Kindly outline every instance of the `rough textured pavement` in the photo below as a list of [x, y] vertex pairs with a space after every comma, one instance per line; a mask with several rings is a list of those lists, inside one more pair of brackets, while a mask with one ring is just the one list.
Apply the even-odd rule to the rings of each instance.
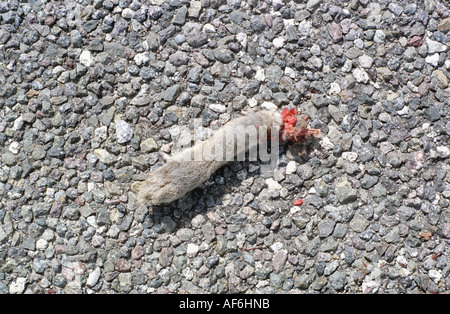
[[[0, 1], [0, 293], [450, 293], [449, 134], [450, 8], [448, 2], [433, 0], [418, 1], [232, 0], [203, 0], [135, 1], [123, 0], [21, 1]], [[270, 176], [261, 175], [259, 162], [235, 162], [217, 172], [208, 182], [175, 203], [152, 209], [137, 206], [129, 186], [163, 163], [162, 157], [186, 142], [195, 118], [206, 128], [214, 129], [249, 108], [280, 108], [294, 106], [311, 117], [310, 127], [320, 128], [324, 137], [304, 148], [291, 145], [283, 146], [278, 169]]]

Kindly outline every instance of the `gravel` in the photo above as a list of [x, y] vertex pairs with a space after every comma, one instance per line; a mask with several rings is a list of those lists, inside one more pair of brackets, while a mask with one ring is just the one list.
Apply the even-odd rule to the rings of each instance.
[[[450, 166], [449, 134], [450, 8], [447, 1], [339, 1], [218, 0], [130, 1], [14, 1], [0, 3], [0, 293], [446, 293], [450, 292]], [[181, 144], [188, 144], [187, 129], [199, 139], [206, 135], [191, 128], [195, 119], [211, 130], [249, 108], [280, 108], [291, 104], [311, 117], [310, 125], [321, 130], [324, 137], [303, 147], [293, 144], [282, 147], [278, 167], [271, 176], [260, 172], [260, 162], [234, 162], [219, 170], [210, 180], [175, 203], [151, 209], [138, 205], [130, 185], [161, 165], [166, 157]]]

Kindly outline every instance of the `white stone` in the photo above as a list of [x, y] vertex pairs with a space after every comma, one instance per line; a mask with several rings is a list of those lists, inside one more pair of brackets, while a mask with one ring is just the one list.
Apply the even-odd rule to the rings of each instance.
[[286, 174], [292, 174], [296, 172], [297, 168], [297, 163], [294, 161], [289, 161], [289, 162], [286, 167]]
[[[111, 165], [117, 161], [117, 157], [104, 149], [95, 149], [94, 152], [94, 154], [99, 160], [107, 165]], [[93, 182], [88, 182], [88, 191], [90, 186], [89, 184]]]
[[212, 24], [208, 23], [206, 24], [205, 24], [203, 28], [203, 32], [208, 33], [215, 33], [216, 31], [216, 29]]
[[293, 69], [289, 67], [286, 67], [285, 70], [285, 75], [293, 79], [297, 78], [296, 77], [296, 71]]
[[381, 30], [376, 30], [374, 37], [374, 41], [377, 43], [382, 43], [384, 42], [386, 37], [385, 33]]
[[397, 114], [401, 116], [409, 114], [410, 111], [408, 106], [406, 106], [399, 111], [397, 111]]
[[359, 38], [356, 38], [354, 41], [355, 48], [356, 47], [360, 49], [363, 49], [364, 45], [364, 41]]
[[44, 239], [40, 239], [36, 241], [36, 248], [41, 251], [46, 249], [48, 245], [48, 242]]
[[372, 66], [373, 62], [373, 58], [365, 54], [362, 54], [358, 59], [358, 61], [361, 67], [364, 68], [370, 68]]
[[270, 249], [275, 253], [279, 251], [279, 250], [283, 248], [283, 243], [279, 242], [276, 242], [270, 246]]
[[408, 261], [406, 259], [403, 255], [399, 255], [396, 259], [396, 262], [399, 266], [404, 268], [405, 267], [408, 265]]
[[355, 68], [352, 73], [357, 82], [362, 83], [366, 83], [369, 81], [369, 77], [367, 73], [361, 68]]
[[105, 126], [101, 126], [103, 127], [96, 128], [94, 131], [94, 140], [99, 141], [103, 141], [107, 139], [107, 127]]
[[379, 121], [386, 123], [391, 121], [392, 118], [391, 117], [387, 112], [381, 112], [379, 115]]
[[9, 146], [8, 150], [12, 153], [16, 155], [19, 153], [20, 148], [20, 144], [18, 142], [14, 141], [9, 145]]
[[3, 227], [0, 226], [0, 243], [3, 243], [7, 241], [8, 240], [9, 236], [5, 231], [3, 228]]
[[150, 138], [143, 140], [140, 145], [141, 150], [145, 153], [149, 153], [157, 150], [158, 148], [158, 146], [155, 140], [154, 139], [150, 137]]
[[194, 217], [191, 221], [192, 226], [195, 228], [201, 228], [206, 221], [206, 220], [203, 215], [199, 214], [198, 215]]
[[307, 10], [313, 12], [319, 8], [322, 1], [323, 0], [308, 0], [306, 6]]
[[329, 138], [325, 136], [326, 137], [323, 137], [320, 143], [321, 147], [325, 149], [326, 150], [330, 150], [334, 149], [335, 145], [331, 142]]
[[445, 146], [438, 146], [436, 149], [438, 157], [443, 158], [448, 158], [450, 155], [450, 151], [449, 147]]
[[236, 34], [236, 39], [241, 45], [245, 49], [247, 47], [248, 37], [247, 39], [247, 34], [243, 33], [240, 33]]
[[334, 145], [338, 145], [342, 138], [342, 135], [337, 128], [331, 125], [330, 124], [327, 136]]
[[271, 178], [267, 178], [269, 179], [265, 179], [267, 180], [265, 181], [268, 187], [268, 189], [274, 190], [278, 190], [282, 188], [282, 187], [278, 182]]
[[178, 138], [176, 142], [175, 147], [180, 147], [178, 148], [185, 147], [190, 147], [192, 143], [193, 139], [193, 135], [188, 127], [184, 127], [182, 128], [181, 129], [180, 135]]
[[428, 56], [425, 59], [426, 63], [427, 63], [433, 66], [433, 67], [437, 67], [439, 63], [439, 53], [435, 53], [435, 54]]
[[263, 102], [261, 105], [262, 109], [269, 110], [275, 110], [279, 108], [274, 104], [271, 102]]
[[358, 156], [357, 153], [353, 152], [343, 152], [342, 154], [342, 158], [350, 162], [355, 162]]
[[121, 15], [122, 15], [123, 18], [128, 19], [132, 19], [134, 17], [135, 13], [132, 9], [128, 8], [124, 8]]
[[147, 64], [150, 60], [150, 58], [147, 52], [143, 52], [145, 53], [139, 53], [135, 55], [134, 60], [137, 66], [139, 66]]
[[379, 146], [380, 150], [383, 154], [386, 154], [390, 152], [391, 151], [395, 150], [395, 146], [389, 142], [385, 141], [386, 142], [381, 142]]
[[192, 17], [196, 18], [199, 16], [201, 9], [201, 1], [195, 1], [191, 0], [190, 2], [190, 6], [188, 10], [188, 17]]
[[18, 117], [14, 122], [12, 129], [15, 131], [21, 130], [24, 124], [23, 116], [22, 115]]
[[399, 42], [402, 47], [405, 47], [407, 45], [408, 41], [408, 39], [406, 37], [402, 36], [401, 38], [400, 36]]
[[90, 273], [87, 279], [86, 284], [87, 286], [92, 287], [96, 285], [100, 277], [101, 273], [101, 270], [98, 266], [95, 270]]
[[26, 278], [20, 277], [10, 284], [9, 289], [9, 293], [12, 294], [22, 294], [25, 289]]
[[444, 52], [448, 50], [448, 46], [439, 42], [431, 40], [428, 38], [426, 38], [425, 41], [426, 45], [427, 43], [428, 50], [428, 54], [432, 54], [442, 52]]
[[281, 0], [272, 0], [272, 5], [276, 11], [277, 10], [278, 10], [285, 5], [283, 1]]
[[133, 130], [129, 124], [125, 121], [123, 120], [118, 120], [116, 124], [116, 130], [117, 142], [120, 144], [128, 143], [131, 140], [133, 136]]
[[372, 281], [363, 282], [362, 285], [362, 292], [365, 294], [372, 294], [376, 293], [379, 288], [379, 284], [375, 281], [372, 280]]
[[328, 94], [331, 95], [337, 95], [341, 92], [341, 88], [339, 84], [337, 82], [333, 82], [330, 84], [330, 88]]
[[64, 288], [64, 292], [67, 294], [81, 294], [82, 292], [81, 283], [78, 281], [74, 280], [67, 283], [67, 284]]
[[259, 81], [264, 81], [265, 79], [265, 73], [264, 69], [260, 68], [259, 68], [256, 73], [255, 75], [255, 79]]
[[254, 108], [258, 103], [258, 101], [253, 97], [249, 100], [248, 101], [248, 105], [252, 108]]
[[61, 66], [55, 66], [57, 67], [53, 68], [52, 73], [53, 77], [58, 77], [66, 70]]
[[182, 273], [184, 277], [188, 280], [191, 280], [194, 276], [194, 272], [191, 268], [187, 267], [183, 269]]
[[290, 214], [293, 215], [299, 212], [301, 212], [301, 208], [298, 206], [294, 206], [290, 208]]
[[88, 217], [87, 216], [86, 220], [88, 224], [95, 228], [98, 228], [98, 226], [96, 222], [96, 217], [93, 215]]
[[94, 59], [91, 55], [91, 52], [87, 50], [84, 50], [80, 55], [80, 63], [85, 66], [89, 67], [95, 64], [95, 60]]
[[439, 270], [431, 269], [428, 273], [429, 277], [432, 279], [435, 284], [438, 284], [442, 277], [442, 275]]
[[226, 112], [226, 106], [225, 106], [221, 104], [210, 104], [209, 107], [212, 111], [219, 113], [223, 113]]
[[312, 23], [311, 21], [307, 21], [306, 19], [299, 23], [298, 29], [298, 33], [303, 37], [307, 37], [311, 35]]
[[199, 250], [199, 246], [195, 244], [191, 243], [190, 242], [187, 246], [187, 250], [186, 253], [188, 257], [195, 257], [197, 254]]
[[286, 28], [289, 26], [291, 26], [295, 25], [295, 19], [284, 19], [284, 23]]
[[313, 67], [317, 69], [321, 69], [323, 65], [323, 63], [322, 59], [316, 56], [313, 56], [309, 58], [308, 63], [310, 63]]
[[273, 40], [273, 45], [277, 48], [279, 49], [283, 47], [285, 41], [283, 37], [278, 37]]
[[321, 50], [319, 45], [317, 44], [313, 44], [311, 48], [310, 49], [311, 54], [315, 56], [320, 56]]
[[450, 70], [450, 59], [447, 59], [445, 62], [445, 66], [447, 70]]
[[347, 59], [344, 63], [344, 64], [341, 69], [341, 71], [345, 73], [349, 73], [351, 71], [352, 67], [352, 61], [349, 59]]

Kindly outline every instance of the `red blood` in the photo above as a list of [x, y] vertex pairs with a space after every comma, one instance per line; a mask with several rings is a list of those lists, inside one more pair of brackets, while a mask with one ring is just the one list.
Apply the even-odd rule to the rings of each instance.
[[281, 115], [283, 122], [282, 130], [280, 134], [282, 140], [286, 141], [305, 142], [308, 138], [312, 137], [316, 137], [320, 136], [320, 129], [309, 129], [307, 125], [307, 117], [303, 115], [299, 116], [300, 120], [297, 118], [298, 113], [295, 108], [287, 109], [289, 108], [285, 108], [281, 113]]

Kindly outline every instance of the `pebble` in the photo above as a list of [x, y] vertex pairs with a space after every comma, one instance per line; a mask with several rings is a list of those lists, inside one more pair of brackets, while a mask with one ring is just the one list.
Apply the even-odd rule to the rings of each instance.
[[400, 16], [403, 12], [403, 7], [402, 7], [396, 3], [389, 3], [388, 8], [388, 10], [398, 16]]
[[350, 227], [353, 231], [358, 232], [363, 232], [368, 226], [370, 222], [362, 215], [358, 213], [356, 213], [353, 218], [350, 222]]
[[289, 162], [286, 167], [286, 174], [289, 175], [295, 173], [297, 170], [297, 163], [294, 161], [289, 161]]
[[343, 31], [341, 25], [336, 23], [332, 23], [330, 26], [330, 35], [334, 43], [337, 43], [342, 40], [343, 36]]
[[373, 58], [365, 54], [359, 57], [358, 56], [358, 61], [361, 67], [367, 69], [371, 67], [373, 63]]
[[140, 149], [145, 153], [150, 153], [156, 151], [158, 148], [158, 146], [156, 142], [153, 138], [147, 138], [140, 143]]
[[209, 108], [215, 112], [220, 113], [225, 113], [226, 111], [226, 107], [224, 105], [220, 104], [211, 104], [210, 103]]
[[234, 56], [232, 52], [228, 49], [224, 48], [218, 48], [214, 50], [214, 57], [217, 58], [215, 59], [224, 63], [229, 63], [234, 60]]
[[365, 84], [369, 82], [369, 76], [366, 71], [361, 68], [355, 68], [352, 72], [353, 76], [356, 80], [358, 83], [362, 83]]
[[169, 56], [169, 62], [170, 62], [175, 66], [177, 67], [182, 65], [186, 65], [188, 62], [189, 58], [187, 54], [185, 52], [181, 51], [178, 51]]
[[436, 70], [432, 72], [432, 77], [436, 77], [438, 79], [440, 87], [443, 89], [447, 88], [449, 84], [447, 76], [440, 70]]
[[342, 204], [354, 201], [357, 197], [357, 190], [353, 188], [352, 187], [350, 182], [344, 178], [343, 180], [338, 181], [335, 185], [335, 192], [336, 196], [340, 202]]
[[13, 142], [9, 145], [8, 150], [12, 153], [16, 155], [19, 153], [20, 149], [20, 144], [17, 142], [15, 141]]
[[198, 18], [201, 10], [201, 1], [191, 1], [190, 4], [188, 11], [188, 17], [194, 18]]
[[322, 2], [322, 0], [308, 0], [306, 7], [308, 11], [313, 12], [318, 9]]
[[331, 235], [333, 232], [335, 225], [335, 221], [330, 219], [324, 219], [319, 222], [318, 227], [320, 237], [325, 238]]
[[450, 157], [450, 148], [447, 146], [440, 146], [436, 147], [437, 156], [440, 158], [444, 159]]
[[9, 293], [12, 294], [20, 294], [24, 292], [27, 279], [22, 277], [18, 277], [14, 282], [10, 284], [9, 289]]
[[192, 258], [196, 256], [199, 250], [199, 246], [195, 244], [191, 243], [190, 242], [187, 246], [187, 248], [186, 253], [188, 257]]
[[92, 287], [96, 285], [100, 278], [101, 274], [101, 270], [98, 266], [95, 270], [90, 273], [87, 279], [86, 284], [87, 286]]
[[283, 47], [284, 47], [285, 41], [283, 37], [278, 37], [273, 40], [273, 44], [275, 47], [275, 48], [279, 49]]
[[81, 64], [87, 67], [90, 67], [94, 65], [95, 63], [95, 61], [91, 54], [91, 52], [87, 50], [85, 50], [81, 52], [79, 59]]
[[186, 37], [187, 41], [192, 47], [196, 48], [200, 47], [204, 45], [208, 42], [208, 38], [205, 32], [196, 32], [192, 34], [190, 34]]
[[274, 190], [278, 190], [282, 188], [282, 186], [276, 181], [271, 178], [267, 178], [269, 179], [266, 179], [266, 183], [268, 188]]
[[435, 53], [435, 54], [429, 56], [425, 58], [425, 62], [431, 65], [436, 68], [438, 66], [439, 62], [439, 53]]
[[106, 150], [104, 149], [98, 149], [94, 150], [94, 155], [103, 163], [108, 166], [113, 164], [117, 161], [117, 157]]
[[448, 46], [439, 42], [431, 40], [428, 38], [425, 39], [425, 44], [427, 45], [428, 49], [428, 53], [429, 55], [437, 53], [444, 52], [448, 50]]
[[117, 142], [120, 144], [124, 144], [130, 142], [133, 137], [133, 130], [129, 124], [126, 121], [122, 120], [118, 120], [116, 124], [116, 130]]
[[278, 273], [282, 271], [286, 263], [288, 255], [286, 250], [279, 250], [274, 256], [273, 258], [272, 265], [275, 272], [276, 273]]
[[181, 87], [178, 85], [174, 85], [166, 89], [162, 94], [162, 98], [167, 101], [170, 102], [174, 102], [178, 97], [181, 93]]

